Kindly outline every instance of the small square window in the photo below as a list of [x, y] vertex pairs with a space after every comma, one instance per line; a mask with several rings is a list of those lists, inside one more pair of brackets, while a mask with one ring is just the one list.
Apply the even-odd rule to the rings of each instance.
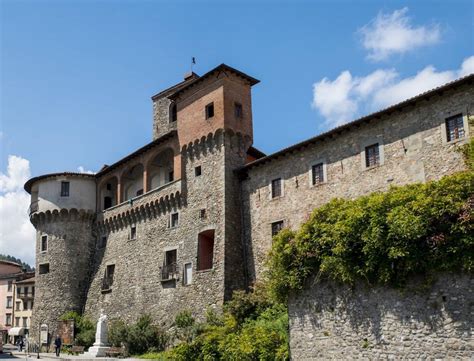
[[456, 115], [446, 119], [447, 142], [459, 139], [464, 138], [465, 134], [464, 127], [463, 118], [462, 114], [457, 114], [459, 115]]
[[324, 170], [323, 163], [318, 163], [320, 164], [313, 165], [312, 168], [312, 184], [315, 185], [323, 183], [325, 181], [324, 176]]
[[195, 166], [195, 176], [198, 177], [196, 176], [201, 176], [202, 172], [201, 166], [197, 166], [196, 168]]
[[137, 233], [136, 232], [136, 226], [132, 226], [130, 232], [130, 240], [136, 240]]
[[63, 181], [62, 183], [61, 181], [61, 196], [63, 197], [67, 197], [69, 196], [70, 186], [70, 182]]
[[206, 105], [205, 109], [206, 119], [208, 119], [214, 117], [214, 105], [215, 104], [211, 103], [207, 105]]
[[271, 185], [271, 194], [272, 198], [280, 197], [282, 194], [282, 182], [281, 178], [276, 179], [272, 180]]
[[365, 147], [365, 160], [366, 166], [367, 168], [379, 165], [380, 163], [379, 144], [377, 143], [372, 145]]
[[273, 222], [271, 225], [271, 231], [272, 237], [276, 236], [283, 228], [283, 221], [276, 221], [278, 222]]
[[177, 227], [179, 224], [179, 213], [175, 212], [177, 213], [172, 213], [170, 217], [170, 227], [173, 228]]
[[201, 209], [200, 212], [200, 219], [205, 219], [206, 217], [206, 209]]
[[41, 252], [46, 252], [48, 248], [48, 237], [47, 235], [43, 235], [41, 238]]
[[234, 113], [235, 117], [241, 119], [243, 117], [242, 104], [235, 102], [234, 105]]
[[49, 263], [43, 263], [45, 264], [40, 264], [39, 267], [39, 274], [48, 274], [50, 270]]

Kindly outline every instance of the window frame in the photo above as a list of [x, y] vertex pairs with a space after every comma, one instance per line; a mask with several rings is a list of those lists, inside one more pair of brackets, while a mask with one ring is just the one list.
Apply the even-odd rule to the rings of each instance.
[[[38, 274], [41, 275], [49, 274], [50, 272], [50, 264], [49, 262], [45, 262], [38, 265]], [[41, 269], [47, 266], [47, 270], [45, 273], [44, 268], [43, 270]]]
[[[385, 164], [384, 145], [383, 138], [379, 136], [380, 137], [373, 137], [368, 139], [360, 144], [360, 152], [361, 170], [365, 171], [366, 170], [374, 169], [384, 165]], [[375, 145], [378, 144], [378, 158], [379, 160], [377, 165], [367, 166], [366, 159], [366, 148], [370, 147]]]
[[[171, 212], [169, 218], [169, 227], [167, 228], [174, 229], [178, 227], [179, 227], [180, 223], [180, 212]], [[173, 223], [173, 216], [176, 215], [177, 217], [177, 222], [174, 226]]]
[[[281, 219], [277, 220], [270, 222], [270, 226], [271, 238], [275, 237], [281, 230], [285, 228], [285, 221], [284, 219]], [[273, 226], [277, 224], [281, 224], [281, 226], [280, 230], [276, 233], [274, 235], [274, 231]]]
[[[284, 195], [284, 181], [283, 177], [276, 177], [278, 178], [274, 178], [270, 181], [269, 188], [269, 196], [270, 200], [278, 199], [283, 197]], [[274, 196], [273, 187], [274, 181], [278, 181], [276, 180], [280, 180], [280, 194]]]
[[[192, 260], [191, 262], [187, 262], [183, 263], [183, 276], [182, 280], [183, 286], [189, 286], [193, 284], [193, 278], [194, 268]], [[191, 265], [191, 282], [187, 282], [186, 271], [186, 267], [187, 265]]]
[[[49, 238], [47, 234], [43, 234], [41, 235], [40, 244], [40, 253], [46, 253], [48, 252], [49, 244]], [[46, 248], [43, 248], [43, 242], [44, 238], [46, 241]]]
[[[309, 167], [308, 173], [308, 177], [309, 187], [311, 188], [320, 186], [327, 183], [328, 179], [327, 178], [327, 164], [325, 159], [317, 159], [313, 161]], [[313, 173], [314, 169], [313, 168], [318, 165], [322, 165], [323, 181], [315, 184], [313, 181], [314, 181], [314, 177]]]
[[137, 240], [138, 236], [137, 235], [137, 228], [135, 224], [132, 224], [130, 227], [129, 240], [131, 241], [133, 240]]
[[[462, 113], [459, 113], [445, 118], [446, 141], [449, 143], [454, 143], [462, 140], [467, 137], [466, 136], [466, 132], [464, 124], [464, 117]], [[449, 122], [453, 120], [457, 120], [456, 124], [454, 129], [457, 136], [451, 139], [450, 138]], [[462, 136], [459, 136], [459, 126], [463, 127], [462, 128]], [[460, 123], [459, 125], [459, 121], [460, 119]]]
[[195, 177], [200, 177], [202, 174], [202, 166], [200, 165], [196, 166], [194, 169]]
[[[70, 195], [70, 181], [61, 181], [61, 187], [60, 196], [63, 197], [69, 197]], [[67, 186], [67, 187], [64, 186], [68, 185]]]
[[242, 103], [235, 101], [234, 104], [234, 117], [237, 119], [243, 119], [243, 108]]
[[[213, 118], [215, 115], [215, 111], [214, 102], [210, 102], [212, 103], [208, 103], [205, 107], [205, 119], [207, 120]], [[212, 115], [211, 112], [211, 108], [212, 110]]]
[[[448, 108], [441, 112], [438, 118], [440, 126], [441, 138], [443, 144], [447, 145], [451, 145], [460, 142], [465, 141], [470, 139], [470, 130], [468, 116], [465, 109], [459, 106], [453, 106], [455, 107]], [[458, 114], [462, 116], [463, 123], [464, 137], [455, 139], [448, 141], [447, 133], [446, 120], [453, 117], [458, 116]]]

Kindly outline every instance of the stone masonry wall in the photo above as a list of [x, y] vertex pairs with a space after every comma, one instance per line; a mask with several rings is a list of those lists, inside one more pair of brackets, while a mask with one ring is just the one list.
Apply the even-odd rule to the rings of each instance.
[[[36, 243], [36, 257], [35, 300], [32, 315], [31, 335], [35, 341], [40, 324], [48, 324], [50, 336], [54, 337], [57, 329], [59, 317], [68, 311], [82, 312], [85, 301], [85, 292], [87, 288], [89, 264], [91, 252], [91, 245], [94, 241], [93, 228], [93, 213], [78, 212], [74, 210], [70, 211], [64, 209], [59, 212], [44, 214], [45, 213], [36, 214], [33, 221], [37, 230]], [[40, 252], [41, 238], [44, 234], [48, 235], [48, 247], [46, 252]], [[40, 275], [40, 264], [49, 263], [49, 273]]]
[[295, 360], [348, 359], [472, 359], [474, 352], [474, 338], [472, 332], [474, 325], [474, 280], [473, 276], [454, 274], [441, 274], [430, 287], [421, 280], [414, 280], [401, 290], [384, 287], [370, 287], [360, 283], [352, 287], [325, 282], [310, 285], [302, 291], [290, 296], [289, 307], [291, 359]]
[[170, 122], [170, 112], [171, 100], [165, 96], [153, 101], [153, 139], [156, 139], [172, 130], [177, 130], [177, 122]]
[[[378, 191], [383, 191], [392, 185], [401, 185], [438, 179], [445, 175], [464, 169], [464, 162], [457, 148], [468, 140], [469, 135], [457, 142], [446, 142], [444, 124], [447, 117], [461, 113], [467, 118], [466, 109], [474, 109], [474, 90], [471, 85], [420, 102], [414, 107], [395, 112], [336, 135], [327, 138], [248, 170], [248, 177], [243, 183], [244, 234], [249, 262], [249, 271], [251, 279], [258, 279], [263, 269], [263, 262], [271, 246], [271, 222], [283, 220], [285, 227], [295, 229], [308, 218], [313, 209], [326, 203], [335, 197], [352, 198]], [[381, 143], [381, 165], [370, 169], [364, 169], [362, 152], [367, 145]], [[311, 166], [322, 162], [326, 168], [326, 182], [312, 187], [311, 178]], [[275, 199], [270, 198], [270, 184], [272, 180], [281, 177], [283, 181], [283, 196]]]
[[[225, 150], [222, 131], [204, 140], [182, 150], [183, 176], [181, 180], [181, 191], [174, 204], [155, 202], [166, 192], [166, 188], [140, 196], [140, 202], [152, 204], [146, 216], [136, 213], [134, 217], [130, 211], [121, 222], [113, 222], [103, 230], [108, 236], [106, 248], [97, 251], [95, 269], [88, 295], [85, 312], [95, 320], [102, 308], [110, 319], [119, 318], [129, 321], [135, 321], [140, 316], [147, 313], [163, 324], [170, 324], [178, 312], [190, 309], [196, 317], [203, 317], [207, 308], [220, 306], [224, 302], [225, 238], [224, 220], [225, 214]], [[197, 271], [198, 233], [210, 229], [215, 229], [213, 269], [204, 271]], [[163, 282], [160, 279], [160, 268], [163, 264], [166, 250], [177, 249], [177, 259], [180, 270], [179, 280]], [[111, 292], [101, 292], [101, 284], [107, 264], [115, 264], [114, 281]], [[191, 285], [183, 285], [183, 265], [189, 262], [193, 264], [193, 281]], [[170, 213], [179, 212], [179, 227], [169, 228]], [[137, 226], [137, 240], [129, 240], [130, 228], [133, 223]], [[194, 169], [201, 165], [202, 174], [196, 177]], [[200, 209], [206, 209], [205, 219], [200, 218]], [[104, 220], [109, 211], [104, 211]], [[124, 207], [133, 207], [125, 203]], [[117, 212], [113, 209], [109, 212]]]

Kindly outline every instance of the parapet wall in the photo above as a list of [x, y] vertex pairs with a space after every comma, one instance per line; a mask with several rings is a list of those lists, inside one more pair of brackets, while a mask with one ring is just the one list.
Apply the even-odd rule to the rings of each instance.
[[369, 287], [364, 284], [357, 284], [354, 288], [329, 282], [323, 282], [311, 285], [300, 293], [291, 295], [289, 302], [290, 334], [291, 357], [295, 360], [338, 359], [354, 358], [371, 359], [391, 358], [438, 359], [470, 359], [474, 354], [473, 323], [474, 299], [474, 278], [470, 275], [443, 274], [437, 277], [435, 282], [429, 287], [421, 280], [414, 280], [402, 290], [384, 287]]

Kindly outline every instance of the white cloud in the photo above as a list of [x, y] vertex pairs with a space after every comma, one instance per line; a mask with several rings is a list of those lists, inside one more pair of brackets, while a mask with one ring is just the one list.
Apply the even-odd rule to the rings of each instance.
[[368, 58], [375, 61], [387, 59], [391, 54], [402, 54], [417, 48], [438, 43], [441, 37], [439, 25], [421, 26], [415, 26], [411, 25], [411, 21], [407, 14], [409, 9], [405, 7], [390, 14], [379, 13], [376, 18], [358, 30], [362, 37], [362, 43], [365, 49], [369, 51]]
[[94, 174], [96, 173], [90, 170], [86, 170], [83, 166], [79, 166], [77, 169], [79, 173]]
[[7, 174], [0, 173], [0, 252], [6, 254], [19, 258], [33, 266], [35, 261], [35, 230], [29, 220], [28, 211], [30, 200], [30, 196], [23, 189], [23, 185], [30, 176], [29, 161], [18, 156], [10, 155], [8, 161]]
[[392, 105], [466, 75], [474, 73], [474, 55], [465, 59], [458, 70], [438, 71], [431, 65], [424, 68], [414, 76], [403, 78], [393, 69], [380, 69], [362, 77], [353, 77], [349, 71], [345, 70], [333, 81], [325, 78], [313, 85], [313, 101], [312, 106], [320, 112], [325, 119], [326, 125], [330, 127], [339, 125], [353, 120], [363, 112], [372, 112]]

